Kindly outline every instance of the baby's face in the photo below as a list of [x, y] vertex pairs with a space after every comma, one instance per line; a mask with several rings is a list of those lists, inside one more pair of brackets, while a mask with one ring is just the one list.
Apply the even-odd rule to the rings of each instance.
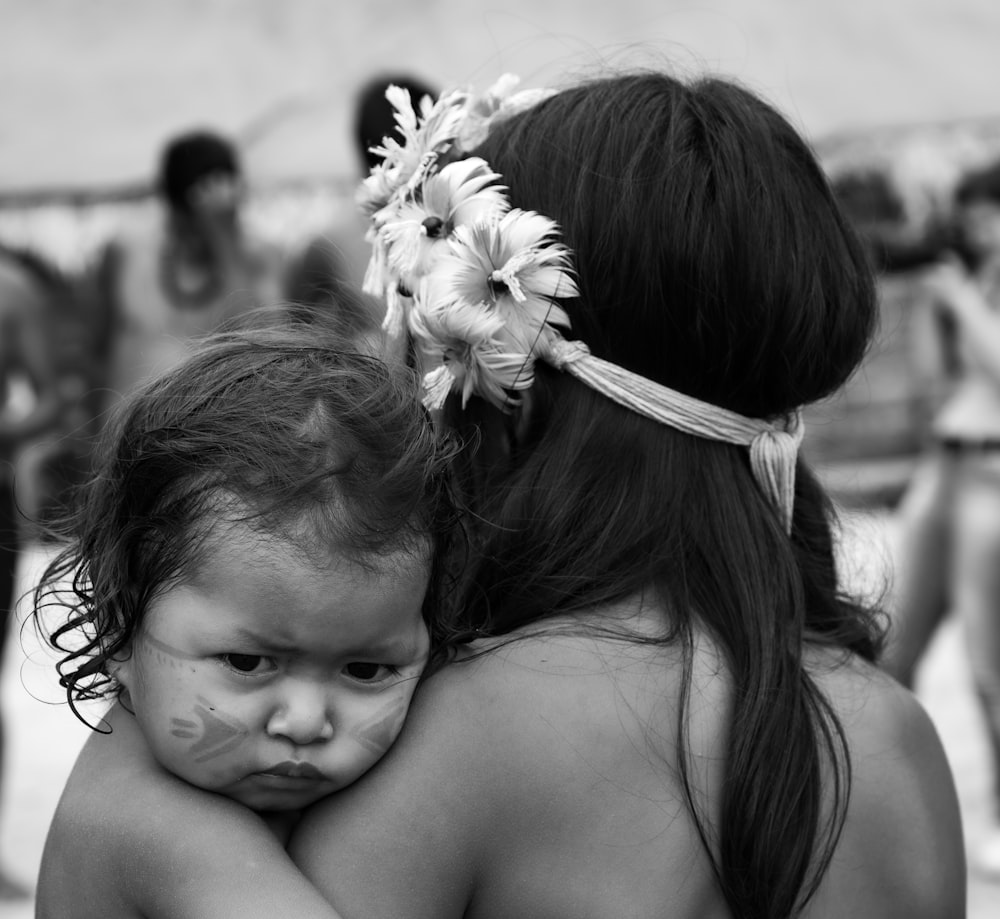
[[354, 781], [381, 757], [397, 737], [428, 653], [429, 639], [420, 611], [430, 572], [426, 554], [397, 553], [375, 560], [377, 568], [369, 571], [337, 555], [319, 570], [280, 540], [263, 541], [241, 530], [210, 551], [200, 579], [167, 590], [152, 603], [129, 657], [116, 672], [150, 748], [161, 765], [192, 784], [232, 798], [256, 810], [298, 810]]

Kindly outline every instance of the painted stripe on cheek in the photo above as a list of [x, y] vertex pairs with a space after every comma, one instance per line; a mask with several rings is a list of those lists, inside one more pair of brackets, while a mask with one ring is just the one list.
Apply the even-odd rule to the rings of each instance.
[[408, 709], [408, 699], [397, 696], [367, 720], [356, 726], [350, 731], [350, 735], [362, 746], [373, 754], [380, 756], [388, 750], [398, 734]]
[[194, 661], [201, 660], [198, 656], [186, 653], [177, 648], [149, 635], [144, 635], [141, 640], [150, 647], [161, 654], [180, 660]]
[[205, 697], [199, 697], [192, 713], [197, 720], [193, 721], [176, 717], [171, 719], [171, 734], [182, 739], [195, 739], [189, 749], [190, 755], [199, 763], [213, 759], [231, 751], [241, 745], [249, 735], [249, 730], [246, 724], [240, 720], [216, 711]]

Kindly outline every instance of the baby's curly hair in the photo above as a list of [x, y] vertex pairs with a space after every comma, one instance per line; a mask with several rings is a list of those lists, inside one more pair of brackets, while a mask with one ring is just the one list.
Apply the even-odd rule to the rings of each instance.
[[[333, 551], [363, 565], [388, 552], [430, 552], [433, 570], [423, 609], [433, 643], [440, 630], [443, 559], [457, 526], [448, 479], [452, 447], [437, 435], [417, 398], [413, 372], [343, 348], [314, 329], [273, 328], [224, 333], [208, 340], [182, 364], [129, 395], [104, 431], [97, 451], [94, 471], [58, 532], [69, 543], [46, 568], [34, 592], [34, 626], [62, 656], [56, 667], [71, 707], [80, 719], [79, 702], [115, 697], [119, 690], [108, 664], [128, 651], [152, 598], [199, 572], [205, 540], [221, 523], [236, 522], [293, 543], [304, 555], [324, 561]], [[51, 614], [60, 616], [56, 628], [48, 628]]]

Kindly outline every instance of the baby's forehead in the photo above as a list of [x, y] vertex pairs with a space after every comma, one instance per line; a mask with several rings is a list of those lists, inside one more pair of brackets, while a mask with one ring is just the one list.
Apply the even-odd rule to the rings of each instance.
[[218, 560], [237, 560], [248, 555], [281, 558], [293, 558], [314, 568], [351, 567], [376, 573], [384, 573], [428, 562], [434, 547], [430, 535], [414, 530], [400, 531], [394, 534], [379, 534], [377, 540], [354, 539], [349, 535], [333, 532], [308, 520], [262, 524], [255, 521], [228, 520], [215, 525], [204, 539], [203, 554]]
[[207, 632], [252, 631], [294, 648], [305, 635], [310, 645], [332, 647], [338, 634], [362, 646], [397, 633], [407, 638], [422, 618], [423, 597], [430, 579], [429, 548], [412, 546], [358, 560], [337, 548], [304, 550], [297, 542], [272, 534], [263, 534], [243, 528], [217, 530], [207, 542], [194, 570], [181, 575], [156, 596], [147, 621], [151, 624], [179, 616], [193, 628]]
[[218, 559], [237, 558], [251, 551], [297, 557], [314, 567], [351, 564], [374, 573], [381, 573], [412, 565], [429, 563], [434, 547], [433, 536], [417, 518], [385, 528], [373, 526], [367, 521], [353, 521], [348, 502], [340, 502], [331, 497], [321, 506], [256, 508], [248, 501], [228, 491], [220, 490], [209, 499], [210, 510], [196, 525], [201, 558], [208, 555]]
[[263, 525], [261, 520], [229, 515], [215, 521], [202, 533], [197, 546], [175, 582], [197, 587], [220, 586], [220, 576], [238, 577], [239, 572], [251, 570], [272, 576], [278, 583], [305, 574], [327, 574], [342, 580], [371, 584], [416, 576], [429, 575], [435, 546], [430, 536], [418, 531], [396, 533], [396, 538], [374, 548], [359, 547], [299, 521], [291, 525]]

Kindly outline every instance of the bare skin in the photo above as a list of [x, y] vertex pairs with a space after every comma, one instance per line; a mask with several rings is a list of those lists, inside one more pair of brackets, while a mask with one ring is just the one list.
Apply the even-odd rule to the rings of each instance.
[[[314, 807], [295, 831], [289, 850], [307, 875], [346, 917], [464, 917], [468, 919], [631, 916], [710, 919], [729, 916], [682, 798], [676, 775], [675, 735], [680, 678], [677, 652], [578, 634], [530, 637], [437, 673], [418, 693], [399, 742], [377, 768], [349, 790]], [[810, 670], [842, 718], [851, 749], [855, 777], [847, 822], [831, 868], [805, 915], [811, 919], [830, 917], [963, 917], [965, 910], [965, 868], [958, 805], [947, 762], [933, 726], [914, 698], [889, 678], [859, 661], [837, 663], [820, 651], [810, 653]], [[719, 801], [729, 688], [712, 647], [703, 639], [696, 652], [690, 715], [695, 787], [705, 802]]]
[[[578, 634], [524, 638], [465, 664], [446, 666], [418, 691], [401, 735], [384, 760], [356, 784], [316, 805], [296, 830], [289, 851], [345, 919], [387, 917], [663, 917], [710, 919], [728, 915], [681, 799], [672, 768], [678, 677], [676, 653]], [[244, 807], [181, 782], [154, 763], [133, 722], [113, 713], [117, 746], [96, 735], [88, 741], [67, 789], [74, 807], [61, 806], [61, 820], [76, 827], [109, 817], [139, 833], [114, 837], [111, 849], [76, 845], [74, 869], [58, 875], [39, 901], [39, 919], [66, 914], [47, 908], [48, 897], [74, 902], [74, 917], [135, 916], [119, 878], [150, 882], [167, 862], [184, 884], [165, 884], [146, 916], [332, 916], [331, 908], [300, 875], [260, 818]], [[847, 825], [830, 872], [806, 915], [810, 919], [833, 917], [964, 917], [965, 870], [957, 801], [938, 735], [912, 695], [875, 669], [854, 660], [839, 664], [816, 650], [810, 669], [840, 713], [853, 751], [854, 785]], [[720, 779], [729, 689], [712, 648], [704, 641], [698, 649], [690, 708], [694, 782], [712, 801]], [[117, 791], [126, 780], [142, 793], [123, 797]]]
[[[239, 919], [287, 916], [334, 919], [338, 915], [292, 865], [279, 839], [260, 816], [236, 801], [198, 789], [167, 772], [155, 761], [133, 717], [118, 706], [106, 718], [114, 733], [89, 736], [71, 775], [57, 813], [58, 832], [49, 834], [44, 860], [47, 867], [36, 897], [37, 919], [119, 917], [211, 917]], [[93, 843], [93, 827], [117, 827], [115, 831], [102, 834], [100, 846]]]

